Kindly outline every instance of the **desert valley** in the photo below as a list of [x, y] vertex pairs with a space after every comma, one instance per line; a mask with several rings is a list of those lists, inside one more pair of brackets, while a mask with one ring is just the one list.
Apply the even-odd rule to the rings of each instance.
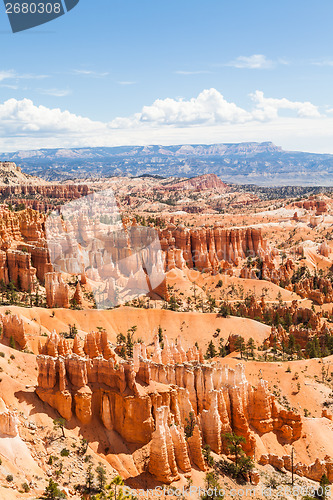
[[101, 177], [53, 181], [24, 173], [14, 162], [1, 162], [0, 167], [0, 328], [0, 499], [28, 498], [122, 498], [126, 496], [153, 498], [158, 491], [171, 497], [216, 498], [331, 498], [330, 485], [333, 481], [333, 195], [330, 189], [255, 187], [227, 183], [212, 172], [191, 178], [153, 175]]

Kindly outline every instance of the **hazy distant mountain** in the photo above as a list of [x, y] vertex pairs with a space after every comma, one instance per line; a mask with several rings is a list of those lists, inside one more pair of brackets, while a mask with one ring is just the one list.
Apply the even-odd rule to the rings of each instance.
[[167, 176], [191, 177], [214, 172], [224, 181], [236, 183], [266, 185], [320, 185], [324, 186], [333, 185], [333, 155], [286, 151], [270, 142], [251, 143], [201, 145], [104, 147], [60, 149], [44, 149], [33, 151], [20, 151], [8, 154], [0, 154], [0, 161], [14, 161], [26, 172], [50, 180], [57, 180], [122, 175], [139, 176], [145, 174]]

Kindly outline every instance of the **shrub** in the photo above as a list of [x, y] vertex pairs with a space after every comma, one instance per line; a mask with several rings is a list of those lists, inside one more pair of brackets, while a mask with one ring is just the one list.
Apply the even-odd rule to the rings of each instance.
[[16, 359], [15, 358], [15, 357], [12, 353], [10, 356], [11, 361], [12, 360]]
[[0, 352], [0, 357], [4, 357], [3, 358], [5, 357], [5, 353], [4, 352]]
[[26, 482], [21, 485], [23, 491], [27, 493], [28, 492], [30, 491], [30, 487], [29, 486]]
[[214, 460], [212, 456], [211, 455], [211, 450], [210, 446], [206, 444], [203, 448], [202, 451], [206, 463], [209, 467], [213, 467], [214, 465]]
[[12, 482], [14, 478], [13, 479], [13, 475], [9, 474], [6, 476], [7, 483], [8, 482]]
[[201, 500], [223, 500], [224, 498], [224, 491], [220, 484], [219, 485], [218, 476], [215, 472], [209, 472], [206, 474], [205, 481], [205, 489], [206, 493], [205, 494], [201, 496]]
[[266, 482], [266, 486], [273, 489], [277, 489], [278, 485], [278, 483], [275, 477], [270, 477], [267, 483]]
[[66, 457], [69, 456], [70, 453], [68, 449], [64, 448], [63, 448], [60, 453], [60, 454], [62, 457]]

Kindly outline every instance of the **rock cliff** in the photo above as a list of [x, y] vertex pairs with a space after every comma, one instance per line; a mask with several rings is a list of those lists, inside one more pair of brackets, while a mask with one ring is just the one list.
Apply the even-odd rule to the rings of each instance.
[[205, 227], [194, 229], [190, 229], [186, 228], [182, 225], [177, 226], [170, 224], [167, 228], [160, 231], [160, 238], [162, 250], [166, 253], [167, 270], [177, 267], [181, 268], [185, 266], [207, 271], [216, 270], [220, 268], [228, 267], [228, 264], [239, 265], [240, 259], [244, 259], [248, 256], [257, 257], [265, 254], [268, 250], [266, 241], [263, 238], [260, 229], [249, 228], [245, 229], [226, 229], [217, 224], [213, 228]]
[[[243, 449], [251, 456], [255, 450], [255, 432], [262, 434], [273, 431], [279, 439], [290, 443], [300, 438], [302, 423], [301, 416], [283, 409], [269, 392], [267, 383], [261, 380], [257, 387], [252, 387], [246, 379], [243, 365], [239, 364], [235, 370], [224, 365], [203, 363], [200, 354], [195, 348], [185, 352], [180, 341], [175, 345], [164, 339], [164, 348], [160, 350], [155, 337], [155, 353], [153, 359], [147, 358], [146, 349], [140, 344], [134, 346], [134, 359], [122, 360], [115, 354], [103, 335], [96, 333], [87, 336], [83, 346], [77, 339], [69, 349], [67, 344], [53, 336], [45, 346], [45, 350], [49, 355], [42, 354], [37, 357], [38, 367], [38, 386], [36, 390], [39, 397], [56, 409], [65, 419], [71, 419], [75, 414], [83, 426], [96, 417], [102, 425], [119, 433], [126, 442], [149, 445], [150, 453], [147, 469], [161, 481], [169, 483], [176, 479], [180, 471], [189, 471], [191, 463], [204, 471], [206, 467], [202, 453], [202, 444], [206, 443], [218, 454], [228, 452], [222, 437], [227, 432], [233, 431], [247, 438]], [[194, 425], [190, 433], [185, 436], [184, 430], [191, 413], [194, 419]], [[81, 354], [73, 354], [74, 349]], [[109, 359], [103, 357], [106, 352]]]

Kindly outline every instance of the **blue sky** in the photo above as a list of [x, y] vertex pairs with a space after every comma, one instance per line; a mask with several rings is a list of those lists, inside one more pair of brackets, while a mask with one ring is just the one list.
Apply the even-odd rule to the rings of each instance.
[[0, 9], [0, 38], [2, 47], [0, 61], [0, 147], [2, 151], [37, 147], [194, 142], [239, 142], [249, 140], [270, 140], [286, 148], [333, 153], [333, 50], [332, 35], [333, 3], [328, 0], [316, 2], [303, 0], [272, 2], [268, 1], [180, 0], [135, 1], [131, 0], [80, 0], [78, 6], [64, 16], [41, 27], [12, 35], [3, 4]]

